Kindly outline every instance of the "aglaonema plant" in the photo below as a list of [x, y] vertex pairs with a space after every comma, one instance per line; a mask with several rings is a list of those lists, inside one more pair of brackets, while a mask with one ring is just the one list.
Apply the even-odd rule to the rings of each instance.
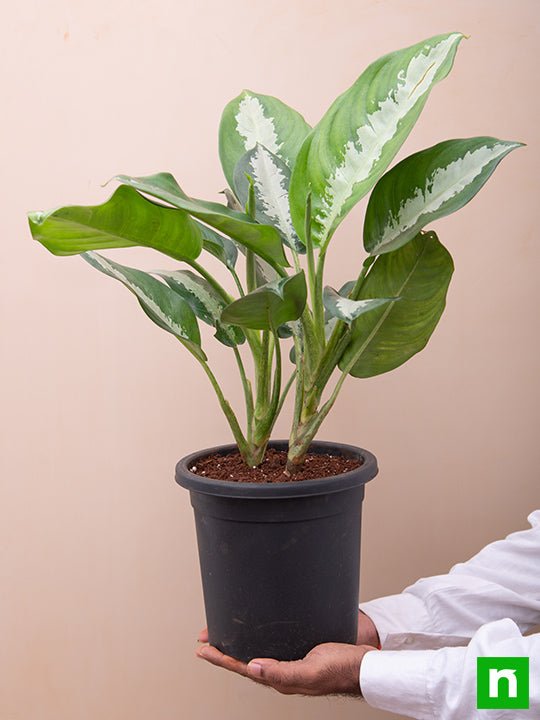
[[[420, 115], [433, 86], [448, 75], [463, 34], [442, 34], [385, 56], [371, 64], [350, 88], [340, 95], [313, 129], [298, 113], [274, 97], [245, 91], [225, 107], [219, 130], [219, 155], [228, 184], [227, 205], [188, 197], [169, 172], [145, 177], [116, 176], [119, 186], [107, 202], [97, 206], [74, 206], [28, 214], [33, 237], [56, 255], [80, 254], [92, 267], [124, 284], [136, 297], [147, 316], [162, 329], [174, 335], [202, 367], [214, 389], [244, 461], [251, 467], [260, 464], [288, 391], [294, 385], [295, 398], [286, 471], [291, 475], [302, 464], [308, 449], [348, 376], [367, 379], [398, 367], [426, 346], [443, 312], [453, 268], [452, 258], [428, 224], [463, 207], [479, 191], [501, 160], [521, 143], [482, 137], [448, 140], [416, 153], [387, 170]], [[324, 283], [325, 258], [333, 235], [350, 209], [371, 191], [363, 227], [364, 261], [355, 246], [351, 259], [351, 280], [338, 290]], [[235, 354], [245, 399], [245, 428], [225, 396], [201, 344], [198, 320], [215, 328], [215, 338]], [[124, 266], [94, 251], [136, 246], [150, 247], [180, 262], [179, 269], [151, 273]], [[231, 275], [230, 287], [223, 287], [199, 259], [204, 251], [222, 262]], [[282, 344], [291, 338], [292, 375], [284, 382]], [[248, 376], [245, 352], [252, 355], [253, 378]], [[244, 271], [237, 269], [241, 255]]]

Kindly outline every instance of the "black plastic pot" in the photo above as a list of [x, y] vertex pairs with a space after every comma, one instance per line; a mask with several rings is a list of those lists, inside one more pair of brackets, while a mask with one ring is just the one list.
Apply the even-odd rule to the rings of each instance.
[[[176, 468], [176, 482], [189, 490], [195, 517], [203, 588], [210, 643], [225, 653], [244, 661], [259, 657], [271, 657], [284, 660], [300, 659], [316, 645], [325, 642], [355, 643], [357, 634], [361, 516], [364, 485], [378, 473], [376, 457], [367, 451], [353, 446], [315, 441], [310, 451], [363, 458], [363, 464], [355, 470], [333, 477], [305, 481], [263, 484], [230, 482], [205, 478], [189, 471], [201, 457], [217, 452], [225, 454], [237, 450], [234, 444], [199, 451], [180, 460]], [[275, 441], [270, 446], [280, 449], [287, 449], [287, 441]]]

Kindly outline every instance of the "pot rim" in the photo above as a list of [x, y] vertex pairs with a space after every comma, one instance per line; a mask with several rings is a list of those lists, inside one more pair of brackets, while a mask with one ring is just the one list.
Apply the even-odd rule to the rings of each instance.
[[[339, 454], [350, 457], [361, 457], [364, 461], [359, 467], [341, 474], [322, 478], [295, 482], [251, 483], [222, 480], [207, 478], [191, 472], [189, 468], [201, 458], [214, 453], [227, 454], [238, 449], [235, 443], [221, 445], [197, 451], [182, 458], [176, 465], [175, 478], [177, 483], [188, 490], [206, 494], [235, 498], [258, 499], [266, 498], [273, 499], [284, 497], [301, 497], [339, 492], [367, 483], [377, 475], [378, 471], [377, 459], [371, 452], [353, 445], [317, 440], [310, 445], [310, 452]], [[268, 443], [269, 447], [283, 450], [288, 448], [288, 440], [275, 440]]]

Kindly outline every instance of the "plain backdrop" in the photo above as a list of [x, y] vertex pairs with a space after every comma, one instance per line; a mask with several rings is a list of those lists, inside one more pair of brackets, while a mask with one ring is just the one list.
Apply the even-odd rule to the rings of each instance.
[[[116, 173], [141, 174], [171, 170], [190, 194], [217, 200], [224, 183], [217, 156], [217, 130], [222, 107], [245, 87], [282, 98], [315, 123], [334, 98], [378, 56], [438, 33], [459, 30], [471, 36], [461, 45], [452, 75], [436, 87], [400, 157], [447, 138], [487, 135], [528, 143], [504, 161], [480, 195], [463, 210], [435, 225], [457, 263], [446, 312], [426, 350], [393, 373], [369, 380], [350, 380], [319, 437], [366, 446], [378, 455], [381, 471], [368, 488], [364, 509], [362, 598], [397, 592], [420, 576], [443, 572], [494, 539], [525, 526], [527, 513], [540, 504], [538, 338], [540, 249], [538, 234], [539, 94], [537, 90], [540, 5], [536, 0], [453, 0], [445, 3], [426, 0], [226, 0], [22, 0], [4, 7], [1, 34], [1, 299], [0, 720], [230, 720], [391, 718], [353, 699], [283, 697], [194, 659], [195, 639], [204, 619], [192, 514], [187, 494], [172, 481], [175, 461], [193, 449], [229, 441], [229, 433], [203, 372], [172, 338], [148, 322], [129, 293], [76, 258], [54, 258], [30, 238], [24, 213], [70, 203], [103, 202], [112, 190], [100, 186]], [[350, 214], [332, 243], [327, 278], [333, 286], [351, 278], [362, 260], [362, 206]], [[211, 353], [212, 364], [235, 405], [242, 401], [230, 352]], [[112, 257], [148, 268], [175, 265], [148, 250], [112, 252]], [[287, 435], [287, 417], [276, 429], [276, 437]]]

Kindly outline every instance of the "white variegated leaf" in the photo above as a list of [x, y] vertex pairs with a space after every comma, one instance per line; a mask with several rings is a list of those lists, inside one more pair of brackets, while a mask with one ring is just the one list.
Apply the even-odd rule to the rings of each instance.
[[311, 194], [312, 216], [312, 235], [314, 242], [324, 247], [345, 215], [371, 188], [386, 169], [411, 130], [427, 100], [431, 87], [446, 76], [451, 69], [457, 46], [463, 37], [462, 33], [452, 33], [434, 37], [410, 47], [384, 56], [368, 67], [353, 85], [336, 100], [306, 140], [298, 156], [291, 180], [290, 197], [292, 218], [298, 234], [304, 240], [306, 197]]
[[363, 314], [389, 303], [397, 300], [400, 298], [382, 298], [355, 300], [350, 299], [345, 295], [339, 293], [331, 287], [328, 286], [324, 288], [323, 297], [324, 306], [329, 316], [342, 320], [349, 324], [358, 317]]
[[264, 144], [264, 146], [269, 148], [273, 153], [278, 154], [282, 147], [283, 143], [279, 141], [273, 117], [265, 114], [265, 108], [259, 99], [251, 94], [245, 93], [238, 106], [238, 109], [235, 116], [237, 133], [242, 137], [245, 149], [248, 150], [254, 147], [258, 143]]
[[374, 255], [392, 251], [408, 242], [429, 223], [458, 210], [471, 200], [487, 181], [501, 160], [521, 143], [504, 141], [488, 137], [477, 137], [468, 139], [449, 140], [415, 154], [403, 160], [381, 178], [374, 189], [367, 207], [364, 229], [364, 244], [367, 251]]
[[[325, 328], [325, 339], [328, 340], [332, 333], [338, 320], [336, 316], [329, 312], [325, 306], [324, 316]], [[342, 285], [338, 291], [338, 294], [343, 297], [348, 297], [356, 283], [354, 280], [352, 281], [348, 281]], [[324, 302], [324, 294], [323, 296], [323, 304]]]
[[294, 229], [291, 218], [288, 194], [290, 177], [290, 171], [286, 164], [276, 155], [271, 152], [265, 147], [258, 143], [255, 147], [242, 156], [236, 167], [234, 175], [234, 182], [236, 194], [243, 206], [247, 206], [249, 190], [248, 176], [253, 183], [256, 209], [256, 218], [260, 223], [273, 225], [280, 233], [284, 242], [291, 248], [297, 252], [304, 252], [305, 248], [299, 239]]
[[216, 338], [228, 346], [233, 347], [244, 342], [245, 336], [239, 328], [221, 323], [220, 319], [222, 311], [228, 305], [225, 301], [210, 284], [206, 279], [188, 270], [178, 270], [176, 271], [159, 271], [154, 273], [165, 280], [168, 286], [188, 303], [197, 317], [207, 324], [216, 328]]
[[177, 337], [202, 359], [207, 359], [200, 346], [200, 334], [195, 315], [188, 303], [166, 285], [147, 273], [140, 270], [121, 265], [95, 252], [86, 252], [80, 256], [93, 267], [106, 275], [119, 281], [137, 297], [141, 306], [145, 312], [158, 326]]
[[220, 124], [219, 137], [219, 150], [222, 166], [230, 187], [234, 189], [234, 171], [239, 160], [248, 151], [253, 149], [258, 142], [283, 161], [288, 167], [292, 168], [301, 145], [311, 129], [300, 114], [276, 98], [266, 95], [258, 94], [245, 90], [225, 107]]

